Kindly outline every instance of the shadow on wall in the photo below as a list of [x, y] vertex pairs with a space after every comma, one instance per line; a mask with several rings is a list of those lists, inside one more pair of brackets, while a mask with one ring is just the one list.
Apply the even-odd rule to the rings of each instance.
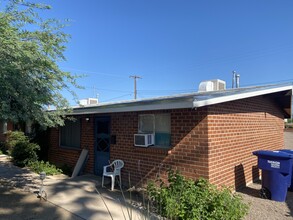
[[[238, 164], [240, 165], [235, 166], [234, 170], [235, 178], [235, 189], [236, 191], [240, 191], [244, 188], [246, 187], [246, 181], [243, 164]], [[252, 179], [253, 183], [259, 183], [259, 171], [258, 166], [253, 166], [252, 169]]]
[[259, 169], [258, 166], [253, 166], [252, 169], [252, 179], [253, 183], [258, 183], [260, 180], [259, 176], [260, 177]]
[[259, 186], [261, 183], [259, 179], [259, 170], [257, 166], [253, 166], [252, 169], [252, 173], [253, 183], [257, 183], [257, 185], [252, 185], [246, 186], [246, 181], [244, 170], [244, 168], [242, 164], [241, 164], [237, 166], [236, 165], [234, 170], [235, 174], [235, 190], [242, 193], [253, 197], [260, 198], [259, 189], [255, 186]]
[[238, 191], [242, 189], [246, 186], [246, 181], [245, 177], [244, 168], [242, 164], [238, 164], [240, 165], [235, 166], [234, 170], [235, 178], [234, 177], [235, 181], [235, 190]]

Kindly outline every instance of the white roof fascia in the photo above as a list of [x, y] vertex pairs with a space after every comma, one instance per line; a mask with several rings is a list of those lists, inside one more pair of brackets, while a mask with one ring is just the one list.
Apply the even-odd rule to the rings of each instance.
[[77, 108], [72, 110], [74, 111], [69, 114], [72, 115], [78, 115], [89, 114], [106, 113], [127, 112], [140, 111], [157, 110], [176, 109], [189, 108], [193, 108], [193, 103], [194, 102], [185, 100], [186, 101], [168, 102], [159, 103], [155, 103], [145, 104], [147, 103], [138, 104], [131, 106], [118, 106], [116, 105], [102, 107], [104, 106], [99, 107], [87, 108]]
[[237, 100], [247, 98], [264, 95], [267, 94], [275, 93], [288, 90], [293, 90], [293, 86], [282, 86], [284, 87], [273, 88], [255, 91], [250, 92], [246, 92], [238, 94], [229, 95], [220, 97], [212, 98], [204, 100], [199, 100], [199, 101], [195, 99], [193, 103], [193, 107], [196, 108], [205, 106], [210, 105]]

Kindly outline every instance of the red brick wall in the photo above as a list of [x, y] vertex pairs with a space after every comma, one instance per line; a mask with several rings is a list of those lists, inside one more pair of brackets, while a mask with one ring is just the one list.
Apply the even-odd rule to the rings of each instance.
[[[112, 144], [110, 150], [110, 160], [120, 159], [124, 160], [125, 164], [122, 174], [124, 181], [127, 181], [127, 186], [130, 178], [130, 184], [143, 183], [149, 178], [153, 178], [159, 173], [164, 174], [165, 169], [171, 167], [179, 170], [185, 175], [192, 178], [202, 176], [208, 178], [207, 144], [206, 109], [202, 108], [199, 110], [185, 109], [179, 110], [165, 111], [131, 112], [110, 114], [111, 118], [111, 135], [116, 135], [116, 144]], [[165, 113], [167, 112], [171, 113], [171, 141], [173, 148], [167, 149], [161, 149], [152, 147], [146, 148], [134, 147], [134, 136], [138, 131], [138, 115], [149, 113]], [[78, 159], [81, 150], [75, 150], [67, 148], [63, 148], [59, 146], [59, 129], [50, 129], [49, 134], [50, 143], [49, 152], [49, 161], [59, 165], [66, 164], [73, 167]], [[81, 119], [82, 132], [81, 137], [81, 148], [85, 148], [89, 149], [90, 155], [86, 168], [87, 172], [93, 173], [94, 161], [94, 115], [89, 116], [82, 116]], [[86, 122], [85, 117], [89, 117], [90, 121]]]
[[257, 157], [251, 154], [254, 151], [262, 149], [274, 150], [282, 148], [284, 143], [283, 136], [283, 114], [275, 103], [269, 99], [264, 97], [257, 97], [211, 106], [208, 109], [208, 132], [209, 136], [208, 140], [209, 150], [209, 178], [210, 182], [220, 185], [232, 186], [236, 188], [242, 186], [251, 181], [259, 176], [257, 166]]
[[59, 135], [60, 133], [59, 128], [50, 129], [48, 130], [49, 140], [49, 146], [48, 157], [50, 161], [60, 166], [64, 165], [68, 165], [73, 169], [78, 159], [82, 149], [84, 148], [89, 150], [89, 158], [86, 166], [85, 171], [89, 173], [93, 173], [94, 161], [94, 118], [91, 116], [86, 116], [91, 120], [87, 121], [86, 122], [85, 117], [78, 117], [81, 121], [81, 149], [76, 149], [60, 147], [59, 140]]
[[[203, 108], [199, 110], [186, 109], [167, 111], [125, 113], [113, 114], [112, 117], [112, 132], [117, 138], [117, 144], [111, 146], [111, 160], [119, 158], [125, 161], [124, 176], [126, 180], [130, 175], [131, 184], [140, 183], [145, 183], [147, 179], [153, 178], [160, 173], [164, 175], [164, 171], [169, 167], [180, 170], [183, 175], [193, 178], [201, 176], [208, 177], [207, 146], [207, 129], [205, 120], [206, 116], [206, 109]], [[138, 115], [148, 113], [161, 113], [163, 112], [170, 112], [171, 116], [171, 144], [174, 148], [166, 149], [160, 149], [153, 147], [146, 148], [134, 147], [133, 144], [134, 134], [138, 132]]]
[[[283, 145], [283, 116], [277, 105], [268, 98], [258, 97], [195, 109], [186, 109], [163, 111], [129, 112], [108, 114], [111, 118], [111, 135], [116, 135], [116, 144], [112, 144], [110, 148], [110, 160], [121, 159], [126, 163], [122, 171], [123, 183], [128, 185], [130, 176], [130, 185], [145, 183], [147, 179], [155, 178], [159, 173], [164, 177], [164, 172], [168, 167], [180, 170], [183, 175], [194, 179], [201, 176], [207, 178], [213, 183], [220, 185], [224, 184], [228, 186], [237, 187], [245, 184], [258, 176], [258, 171], [256, 167], [256, 157], [252, 155], [252, 151], [262, 149], [280, 149]], [[138, 115], [149, 113], [167, 113], [171, 114], [171, 149], [166, 149], [151, 147], [147, 148], [133, 147], [134, 134], [138, 132]], [[59, 148], [59, 129], [50, 129], [50, 140], [49, 159], [57, 164], [65, 163], [74, 166], [81, 151]], [[93, 173], [94, 161], [94, 117], [99, 115], [82, 116], [81, 148], [89, 148], [90, 156], [86, 168], [87, 172]], [[90, 121], [86, 122], [85, 117], [89, 117]]]

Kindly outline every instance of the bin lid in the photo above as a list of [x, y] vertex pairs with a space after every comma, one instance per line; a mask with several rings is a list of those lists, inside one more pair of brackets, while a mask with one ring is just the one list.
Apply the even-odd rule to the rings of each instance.
[[287, 153], [283, 151], [274, 151], [264, 150], [260, 150], [258, 151], [254, 151], [253, 154], [257, 156], [265, 156], [274, 157], [286, 159], [290, 159], [293, 158], [293, 154]]
[[293, 154], [293, 150], [291, 149], [282, 149], [278, 150], [289, 154]]

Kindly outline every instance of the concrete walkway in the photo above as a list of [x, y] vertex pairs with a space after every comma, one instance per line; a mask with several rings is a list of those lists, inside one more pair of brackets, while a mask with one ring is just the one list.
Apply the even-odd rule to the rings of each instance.
[[284, 143], [285, 147], [283, 148], [289, 149], [293, 149], [293, 128], [287, 128], [289, 129], [285, 129], [284, 132]]
[[[114, 219], [155, 219], [155, 217], [146, 217], [142, 211], [129, 205], [130, 201], [128, 191], [125, 196], [118, 190], [111, 191], [109, 190], [110, 186], [108, 184], [106, 188], [101, 188], [101, 178], [93, 175], [84, 175], [71, 179], [64, 175], [59, 175], [57, 176], [50, 176], [45, 179], [44, 184], [45, 190], [47, 193], [48, 203], [51, 203], [69, 212], [82, 219], [99, 219], [103, 220]], [[38, 191], [40, 184], [39, 176], [26, 169], [22, 169], [11, 164], [11, 163], [6, 156], [0, 155], [0, 182], [1, 186], [9, 185], [11, 187], [16, 187], [28, 192], [35, 193]], [[40, 202], [36, 195], [35, 196], [36, 202]], [[43, 218], [47, 220], [51, 218]]]

